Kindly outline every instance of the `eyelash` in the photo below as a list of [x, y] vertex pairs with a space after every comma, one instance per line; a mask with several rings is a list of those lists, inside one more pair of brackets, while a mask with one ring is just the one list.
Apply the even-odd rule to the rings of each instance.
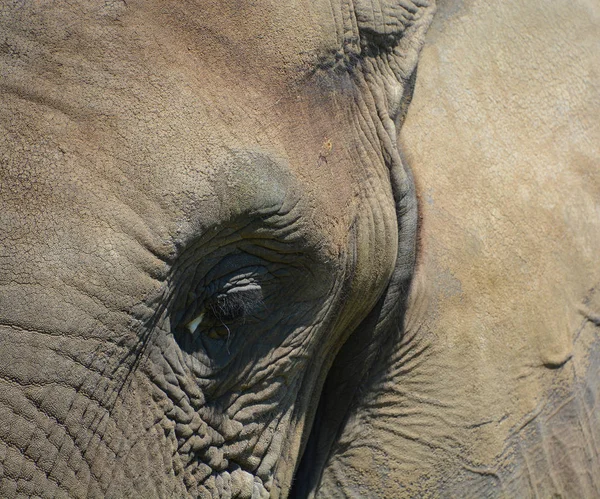
[[250, 293], [232, 292], [217, 295], [215, 299], [208, 302], [205, 308], [216, 319], [224, 324], [226, 324], [240, 320], [253, 315], [262, 304], [262, 294], [260, 288], [252, 289]]
[[246, 281], [243, 286], [228, 286], [228, 289], [221, 288], [220, 292], [216, 293], [213, 298], [207, 299], [201, 309], [196, 301], [189, 313], [194, 317], [185, 322], [185, 327], [190, 333], [195, 334], [197, 330], [204, 331], [208, 336], [215, 337], [221, 336], [217, 329], [224, 327], [227, 331], [228, 337], [230, 333], [229, 326], [241, 321], [245, 322], [246, 318], [251, 317], [264, 309], [262, 289], [255, 281], [250, 283]]

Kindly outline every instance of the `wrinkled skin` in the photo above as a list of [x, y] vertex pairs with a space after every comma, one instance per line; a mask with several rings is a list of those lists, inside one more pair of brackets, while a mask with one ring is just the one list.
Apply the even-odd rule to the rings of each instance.
[[[488, 8], [485, 2], [443, 2], [429, 32], [410, 109], [417, 57], [434, 12], [430, 2], [219, 1], [14, 3], [0, 7], [0, 151], [1, 155], [0, 337], [0, 437], [0, 496], [97, 497], [353, 497], [597, 495], [599, 421], [595, 413], [600, 365], [597, 328], [600, 323], [598, 129], [599, 104], [590, 69], [598, 38], [592, 6], [557, 2], [550, 8], [515, 1]], [[417, 195], [421, 214], [417, 238]]]
[[322, 497], [336, 496], [340, 488], [352, 497], [598, 497], [600, 493], [600, 148], [598, 49], [600, 45], [600, 12], [597, 1], [526, 2], [518, 0], [503, 2], [441, 0], [421, 53], [414, 95], [400, 137], [401, 150], [413, 170], [419, 195], [420, 224], [417, 268], [405, 321], [391, 354], [383, 354], [378, 371], [365, 386], [329, 458], [318, 489]]
[[[0, 429], [0, 496], [287, 497], [313, 424], [323, 384], [341, 347], [355, 330], [371, 338], [371, 349], [388, 337], [386, 324], [402, 310], [414, 265], [417, 217], [414, 185], [398, 154], [397, 135], [410, 98], [418, 52], [434, 9], [426, 2], [408, 3], [236, 1], [192, 0], [180, 2], [5, 2], [0, 10], [1, 54], [2, 249], [0, 255], [0, 417], [9, 422]], [[357, 362], [357, 375], [368, 371], [372, 355]]]

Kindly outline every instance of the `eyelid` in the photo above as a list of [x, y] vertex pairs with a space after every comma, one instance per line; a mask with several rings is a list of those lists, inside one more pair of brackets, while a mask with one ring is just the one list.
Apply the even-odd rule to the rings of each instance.
[[215, 306], [211, 305], [211, 309], [218, 319], [222, 320], [230, 315], [233, 318], [241, 318], [250, 315], [256, 311], [257, 305], [262, 304], [263, 299], [261, 286], [257, 283], [250, 283], [242, 287], [231, 288], [227, 292], [217, 295]]
[[241, 268], [237, 271], [213, 280], [207, 285], [205, 284], [188, 294], [186, 307], [188, 312], [184, 315], [183, 327], [192, 335], [197, 334], [199, 330], [208, 330], [235, 322], [254, 315], [264, 308], [262, 284], [265, 279], [269, 280], [267, 268], [252, 265]]
[[249, 292], [256, 290], [261, 290], [261, 286], [255, 281], [244, 280], [248, 282], [243, 285], [239, 285], [239, 281], [235, 283], [230, 283], [225, 287], [223, 289], [224, 292], [218, 294], [218, 296], [224, 296], [230, 294], [238, 293]]

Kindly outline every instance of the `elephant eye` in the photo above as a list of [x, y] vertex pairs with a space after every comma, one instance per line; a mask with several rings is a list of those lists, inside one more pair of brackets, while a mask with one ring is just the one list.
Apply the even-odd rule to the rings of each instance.
[[262, 288], [258, 282], [251, 279], [243, 278], [228, 283], [212, 297], [206, 299], [199, 313], [196, 313], [195, 317], [185, 325], [188, 331], [193, 335], [200, 329], [205, 331], [211, 336], [220, 336], [216, 329], [225, 328], [229, 335], [229, 326], [239, 322], [243, 322], [264, 309]]
[[262, 305], [262, 289], [258, 284], [254, 283], [240, 288], [234, 288], [222, 294], [218, 294], [214, 300], [208, 302], [207, 309], [214, 318], [224, 323], [232, 322], [250, 316], [259, 311]]

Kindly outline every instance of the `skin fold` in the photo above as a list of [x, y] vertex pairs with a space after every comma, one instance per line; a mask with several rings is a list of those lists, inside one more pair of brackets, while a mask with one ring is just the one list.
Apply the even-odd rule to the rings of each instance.
[[598, 476], [599, 282], [598, 82], [592, 64], [598, 41], [598, 8], [591, 2], [539, 4], [512, 0], [493, 7], [486, 2], [441, 0], [434, 18], [434, 1], [229, 0], [24, 2], [3, 2], [0, 14], [0, 422], [0, 497], [549, 497], [592, 497], [600, 491]]

